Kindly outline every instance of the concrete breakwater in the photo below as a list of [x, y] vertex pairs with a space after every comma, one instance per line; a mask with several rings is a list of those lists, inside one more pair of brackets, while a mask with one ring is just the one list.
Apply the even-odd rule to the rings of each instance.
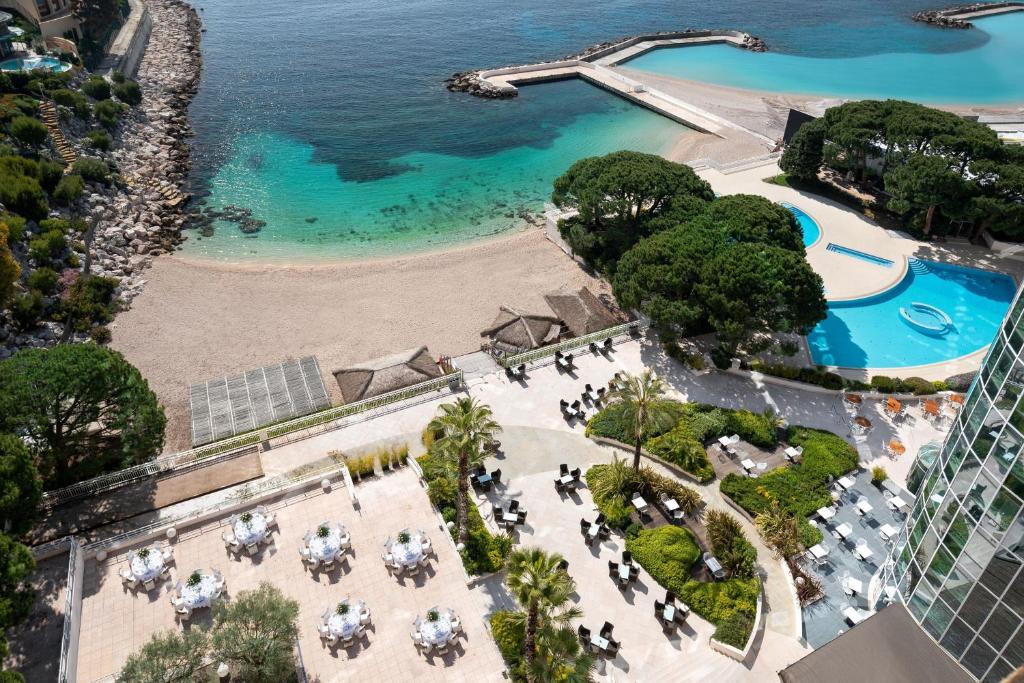
[[[498, 87], [488, 80], [487, 76], [514, 71], [521, 73], [549, 69], [556, 64], [603, 61], [615, 54], [633, 48], [630, 58], [648, 50], [682, 41], [686, 43], [709, 43], [724, 42], [740, 48], [758, 52], [767, 51], [764, 40], [743, 32], [727, 30], [708, 30], [687, 29], [680, 31], [660, 32], [636, 35], [591, 46], [578, 53], [547, 62], [523, 65], [511, 65], [484, 70], [476, 70], [455, 73], [444, 82], [448, 90], [468, 93], [475, 96], [487, 98], [499, 98], [516, 97], [516, 89]], [[650, 44], [645, 50], [635, 50], [635, 45]], [[610, 63], [617, 63], [620, 59]]]
[[913, 20], [944, 28], [968, 29], [974, 26], [970, 19], [1018, 11], [1024, 11], [1024, 2], [998, 2], [994, 3], [976, 3], [951, 7], [946, 9], [922, 11], [913, 15]]

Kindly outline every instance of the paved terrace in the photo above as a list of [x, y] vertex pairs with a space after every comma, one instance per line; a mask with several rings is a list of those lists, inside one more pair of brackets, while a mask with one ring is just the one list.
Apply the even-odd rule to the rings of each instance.
[[[565, 496], [556, 492], [553, 483], [561, 463], [587, 470], [591, 465], [610, 462], [614, 457], [630, 457], [616, 449], [600, 446], [579, 435], [513, 426], [502, 435], [502, 453], [486, 462], [489, 469], [501, 467], [503, 484], [478, 500], [486, 520], [493, 526], [493, 507], [504, 507], [515, 498], [528, 513], [526, 523], [515, 528], [517, 544], [534, 545], [562, 554], [569, 563], [569, 573], [577, 582], [576, 604], [585, 614], [579, 622], [596, 634], [606, 620], [614, 624], [614, 637], [622, 643], [616, 659], [599, 658], [599, 672], [616, 680], [645, 681], [771, 681], [778, 671], [808, 652], [796, 639], [800, 626], [791, 591], [780, 566], [756, 535], [753, 525], [741, 520], [748, 535], [757, 547], [765, 589], [769, 628], [755, 641], [755, 649], [743, 664], [712, 651], [707, 642], [716, 627], [691, 612], [684, 627], [666, 635], [655, 616], [654, 601], [665, 601], [665, 591], [641, 568], [639, 580], [622, 591], [608, 574], [608, 561], [620, 562], [625, 540], [614, 532], [608, 541], [587, 545], [579, 531], [581, 518], [594, 521], [598, 513], [585, 482]], [[730, 511], [717, 492], [717, 482], [710, 486], [696, 486], [711, 507]], [[511, 607], [499, 580], [491, 580], [485, 585], [497, 607]], [[669, 470], [655, 466], [663, 474], [675, 477]]]
[[[355, 511], [343, 486], [326, 495], [318, 489], [288, 497], [269, 507], [277, 514], [279, 530], [257, 556], [228, 556], [220, 534], [227, 529], [227, 515], [197, 527], [180, 529], [170, 580], [158, 584], [158, 591], [133, 593], [123, 588], [117, 572], [126, 565], [126, 549], [102, 562], [86, 561], [79, 661], [79, 682], [93, 681], [117, 672], [130, 654], [138, 650], [156, 631], [179, 628], [167, 596], [175, 582], [196, 568], [219, 569], [225, 577], [229, 596], [268, 580], [300, 604], [299, 629], [301, 654], [310, 680], [321, 681], [498, 681], [504, 665], [482, 619], [487, 610], [483, 596], [466, 588], [466, 576], [452, 544], [446, 540], [424, 490], [409, 468], [356, 486], [361, 508]], [[335, 572], [321, 574], [306, 572], [297, 551], [305, 534], [326, 520], [342, 522], [351, 534], [353, 551]], [[438, 554], [426, 571], [414, 578], [395, 578], [389, 574], [380, 558], [383, 541], [405, 527], [426, 529]], [[347, 596], [364, 601], [373, 614], [366, 641], [348, 649], [323, 646], [316, 629], [322, 613]], [[434, 606], [452, 609], [462, 617], [467, 637], [445, 657], [422, 657], [409, 639], [413, 621]], [[190, 623], [208, 623], [208, 610], [196, 610]]]

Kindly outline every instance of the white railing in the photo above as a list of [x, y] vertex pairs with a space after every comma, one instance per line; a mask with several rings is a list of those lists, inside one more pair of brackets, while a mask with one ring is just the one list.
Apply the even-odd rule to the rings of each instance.
[[448, 387], [460, 387], [463, 381], [462, 370], [457, 371], [408, 387], [360, 401], [335, 407], [218, 441], [185, 451], [159, 457], [151, 461], [116, 472], [106, 474], [43, 494], [43, 506], [51, 507], [103, 492], [166, 472], [176, 471], [203, 461], [204, 463], [215, 456], [236, 457], [247, 452], [240, 449], [256, 450], [256, 445], [265, 439], [275, 438], [316, 427], [323, 427], [322, 432], [343, 425], [333, 424], [342, 419]]
[[63, 626], [57, 683], [74, 683], [77, 679], [77, 662], [78, 630], [79, 624], [75, 620], [80, 618], [76, 603], [80, 601], [80, 589], [79, 580], [81, 576], [79, 569], [81, 546], [74, 536], [62, 538], [59, 542], [68, 546], [69, 557]]
[[630, 333], [634, 330], [640, 331], [641, 325], [640, 320], [630, 322], [586, 335], [569, 339], [560, 343], [542, 347], [514, 355], [509, 355], [496, 359], [501, 366], [507, 368], [531, 362], [554, 355], [559, 352], [567, 351], [587, 346], [591, 343], [598, 342], [624, 334]]

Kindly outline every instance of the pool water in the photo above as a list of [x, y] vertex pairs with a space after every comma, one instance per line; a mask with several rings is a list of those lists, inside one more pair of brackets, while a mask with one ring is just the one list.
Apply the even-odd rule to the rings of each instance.
[[42, 57], [15, 58], [0, 62], [0, 71], [26, 71], [40, 68], [44, 68], [54, 72], [64, 72], [71, 68], [70, 64], [62, 62], [56, 57], [43, 56]]
[[802, 232], [803, 236], [803, 243], [805, 248], [810, 246], [817, 242], [821, 234], [820, 228], [816, 221], [797, 207], [787, 203], [782, 203], [783, 206], [793, 213]]
[[[829, 302], [828, 315], [808, 336], [808, 343], [813, 361], [817, 364], [854, 368], [897, 368], [943, 362], [975, 352], [990, 344], [1015, 292], [1014, 279], [1002, 274], [910, 258], [907, 274], [896, 286], [875, 296], [854, 300]], [[901, 319], [900, 308], [911, 309], [914, 303], [923, 303], [944, 311], [952, 321], [952, 327], [943, 335], [928, 334], [914, 329]]]

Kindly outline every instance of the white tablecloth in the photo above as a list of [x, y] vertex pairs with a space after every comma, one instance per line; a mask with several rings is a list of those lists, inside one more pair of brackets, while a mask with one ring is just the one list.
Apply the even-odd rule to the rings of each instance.
[[394, 542], [391, 546], [390, 551], [396, 563], [404, 565], [415, 565], [423, 556], [423, 549], [419, 538], [413, 537], [406, 543]]
[[180, 596], [185, 603], [192, 608], [209, 607], [215, 598], [217, 591], [215, 578], [211, 575], [203, 575], [199, 583], [194, 586], [190, 586], [186, 583], [181, 587]]
[[438, 620], [433, 622], [425, 619], [421, 622], [420, 631], [424, 641], [433, 645], [439, 645], [445, 643], [452, 632], [452, 626], [449, 617], [444, 614], [440, 614]]
[[349, 611], [344, 616], [335, 612], [328, 618], [328, 626], [332, 634], [342, 638], [347, 638], [353, 635], [358, 630], [359, 624], [359, 611], [357, 606], [351, 606]]
[[241, 518], [237, 519], [234, 525], [234, 533], [236, 538], [241, 545], [245, 546], [257, 544], [265, 539], [267, 534], [267, 526], [266, 519], [259, 513], [253, 512], [248, 523], [243, 522]]
[[131, 570], [134, 577], [140, 581], [150, 581], [156, 579], [161, 573], [164, 567], [164, 561], [162, 555], [157, 551], [151, 550], [145, 558], [136, 553], [131, 561]]
[[322, 561], [333, 559], [340, 550], [341, 542], [341, 530], [336, 528], [331, 528], [329, 534], [325, 537], [319, 537], [315, 533], [309, 538], [308, 546], [312, 557]]

